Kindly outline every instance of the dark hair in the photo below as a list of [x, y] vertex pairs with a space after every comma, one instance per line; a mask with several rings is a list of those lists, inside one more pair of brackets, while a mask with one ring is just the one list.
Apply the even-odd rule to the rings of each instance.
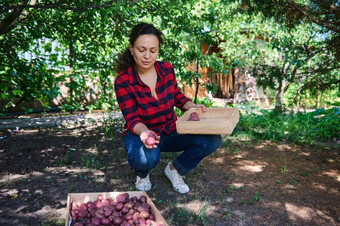
[[[129, 43], [133, 46], [135, 42], [141, 34], [142, 35], [149, 34], [154, 35], [158, 38], [159, 44], [163, 43], [162, 35], [161, 31], [160, 31], [151, 24], [146, 23], [142, 22], [134, 26], [131, 31], [129, 38]], [[135, 62], [133, 57], [128, 47], [127, 49], [118, 55], [118, 60], [117, 58], [115, 69], [117, 73], [119, 73], [124, 70], [128, 69], [130, 66], [134, 66]]]

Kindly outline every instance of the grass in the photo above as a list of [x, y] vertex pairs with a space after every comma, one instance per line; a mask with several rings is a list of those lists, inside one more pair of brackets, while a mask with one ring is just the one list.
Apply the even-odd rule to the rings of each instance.
[[63, 218], [57, 218], [55, 219], [54, 219], [48, 222], [42, 223], [42, 226], [49, 226], [53, 225], [58, 226], [63, 226], [65, 225], [65, 221], [67, 221]]
[[75, 151], [75, 149], [71, 149], [67, 150], [65, 155], [61, 159], [57, 160], [57, 164], [58, 166], [62, 166], [67, 165], [72, 163], [71, 158], [72, 155]]
[[239, 191], [244, 189], [244, 188], [243, 186], [237, 187], [232, 185], [228, 185], [222, 190], [221, 194], [229, 193], [233, 193], [235, 191]]
[[175, 210], [171, 218], [171, 221], [169, 222], [176, 222], [176, 225], [191, 225], [189, 224], [196, 225], [209, 225], [211, 222], [205, 217], [206, 213], [206, 211], [209, 207], [209, 205], [208, 204], [204, 204], [197, 213], [192, 211], [190, 211], [185, 208], [175, 208]]
[[256, 202], [260, 202], [262, 199], [259, 192], [258, 192], [249, 200], [241, 202], [241, 205], [249, 204], [251, 205], [255, 203]]
[[340, 107], [334, 107], [328, 110], [322, 109], [318, 109], [312, 112], [307, 113], [305, 112], [293, 113], [295, 112], [281, 113], [282, 114], [269, 110], [263, 110], [249, 107], [244, 109], [240, 116], [240, 120], [232, 135], [233, 136], [239, 139], [255, 139], [278, 141], [288, 140], [300, 144], [314, 144], [320, 142], [328, 142], [339, 138], [340, 130]]
[[230, 209], [228, 204], [226, 204], [226, 206], [223, 211], [223, 218], [228, 219], [230, 219], [232, 216], [232, 211]]

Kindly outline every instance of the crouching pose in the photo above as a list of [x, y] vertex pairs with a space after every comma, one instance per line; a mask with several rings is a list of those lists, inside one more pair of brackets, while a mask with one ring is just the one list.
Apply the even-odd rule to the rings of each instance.
[[205, 135], [177, 134], [175, 121], [176, 123], [177, 118], [173, 108], [176, 107], [184, 111], [192, 108], [202, 108], [203, 112], [207, 109], [203, 104], [196, 105], [180, 92], [177, 83], [173, 66], [169, 63], [157, 61], [157, 57], [160, 46], [162, 42], [162, 33], [151, 24], [141, 23], [133, 27], [130, 36], [130, 41], [129, 46], [120, 56], [118, 60], [117, 69], [119, 73], [114, 84], [117, 100], [125, 121], [124, 144], [127, 152], [129, 165], [135, 172], [137, 177], [136, 184], [136, 189], [140, 191], [147, 191], [151, 189], [152, 185], [149, 178], [149, 171], [157, 166], [160, 160], [160, 152], [179, 152], [178, 156], [166, 166], [164, 173], [172, 184], [174, 190], [182, 194], [189, 193], [189, 187], [181, 177], [197, 166], [203, 158], [214, 152], [221, 144], [221, 135]]

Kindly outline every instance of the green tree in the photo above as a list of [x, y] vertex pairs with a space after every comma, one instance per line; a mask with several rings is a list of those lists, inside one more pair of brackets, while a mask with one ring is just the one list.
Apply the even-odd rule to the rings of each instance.
[[[340, 25], [339, 8], [339, 2], [335, 0], [317, 0], [313, 1], [287, 0], [283, 1], [267, 0], [243, 0], [241, 9], [246, 11], [252, 15], [257, 14], [264, 15], [263, 19], [264, 23], [273, 20], [280, 26], [274, 34], [273, 37], [272, 47], [278, 51], [278, 58], [283, 61], [276, 61], [272, 58], [270, 63], [264, 63], [256, 68], [259, 69], [258, 78], [260, 84], [274, 88], [278, 91], [276, 97], [276, 109], [280, 110], [282, 108], [280, 99], [291, 82], [295, 82], [299, 83], [300, 88], [297, 95], [305, 91], [318, 92], [339, 87], [340, 82], [339, 71], [340, 36], [339, 23]], [[284, 31], [284, 33], [278, 31]]]
[[[24, 101], [40, 100], [47, 105], [49, 101], [60, 94], [59, 87], [59, 82], [64, 81], [69, 88], [70, 98], [66, 99], [65, 103], [72, 107], [78, 107], [84, 99], [85, 93], [88, 88], [86, 82], [93, 82], [101, 92], [97, 96], [102, 104], [113, 104], [109, 102], [113, 94], [112, 85], [112, 63], [117, 50], [128, 27], [126, 21], [132, 21], [136, 18], [130, 15], [136, 15], [136, 7], [127, 7], [128, 1], [83, 1], [79, 2], [69, 1], [56, 2], [44, 1], [5, 1], [1, 3], [0, 26], [0, 61], [0, 84], [2, 104], [2, 109], [10, 108]], [[28, 61], [21, 55], [25, 53], [33, 55]], [[52, 50], [51, 42], [57, 41], [59, 45]], [[65, 68], [71, 68], [69, 74], [65, 74]], [[126, 10], [122, 13], [122, 9], [130, 9]]]

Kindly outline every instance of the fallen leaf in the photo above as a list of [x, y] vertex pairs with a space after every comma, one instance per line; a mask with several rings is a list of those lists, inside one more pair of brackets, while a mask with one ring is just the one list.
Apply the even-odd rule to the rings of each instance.
[[18, 194], [16, 193], [14, 193], [11, 198], [13, 200], [17, 198], [18, 196]]

